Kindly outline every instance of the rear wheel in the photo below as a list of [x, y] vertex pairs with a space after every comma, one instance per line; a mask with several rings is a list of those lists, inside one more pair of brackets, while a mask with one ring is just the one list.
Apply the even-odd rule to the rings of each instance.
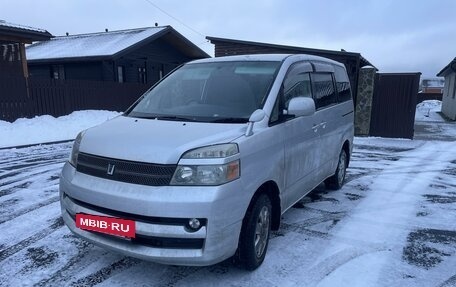
[[262, 193], [256, 200], [251, 209], [246, 216], [242, 228], [239, 246], [239, 257], [240, 261], [247, 270], [253, 270], [260, 266], [264, 260], [267, 250], [271, 226], [271, 217], [272, 207], [271, 202], [268, 196]]
[[348, 160], [348, 156], [345, 150], [343, 148], [340, 153], [337, 168], [335, 174], [329, 178], [325, 180], [325, 183], [328, 188], [336, 190], [340, 189], [343, 185], [345, 179]]

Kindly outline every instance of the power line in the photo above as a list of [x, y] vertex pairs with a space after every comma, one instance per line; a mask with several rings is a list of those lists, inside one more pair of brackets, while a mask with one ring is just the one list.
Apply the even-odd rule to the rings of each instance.
[[184, 26], [190, 30], [203, 37], [205, 37], [205, 35], [204, 35], [198, 31], [191, 27], [175, 17], [170, 14], [164, 10], [162, 9], [151, 1], [149, 0], [144, 0], [147, 2], [151, 5], [155, 7], [155, 8], [159, 10], [163, 13], [170, 17]]

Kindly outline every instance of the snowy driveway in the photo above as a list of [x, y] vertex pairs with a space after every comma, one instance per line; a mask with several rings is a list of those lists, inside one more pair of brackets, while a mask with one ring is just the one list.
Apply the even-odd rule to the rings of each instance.
[[166, 266], [145, 262], [106, 251], [74, 237], [62, 223], [58, 200], [58, 177], [60, 170], [70, 151], [71, 144], [60, 144], [11, 150], [0, 150], [0, 286], [190, 286], [435, 286], [456, 286], [456, 146], [453, 142], [374, 139], [357, 139], [346, 185], [340, 191], [326, 191], [322, 185], [284, 215], [281, 229], [273, 234], [264, 264], [254, 272], [246, 272], [226, 262], [210, 267], [186, 267]]

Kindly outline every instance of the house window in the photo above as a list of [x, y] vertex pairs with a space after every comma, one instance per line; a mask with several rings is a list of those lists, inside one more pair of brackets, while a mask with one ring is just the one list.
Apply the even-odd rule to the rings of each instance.
[[450, 75], [449, 74], [447, 84], [445, 86], [445, 90], [444, 95], [445, 97], [449, 97], [450, 95], [451, 86], [452, 80], [452, 76]]
[[139, 83], [147, 83], [147, 81], [146, 68], [144, 67], [139, 67], [138, 70], [139, 79]]
[[[452, 86], [453, 90], [452, 97], [454, 100], [456, 96], [456, 74], [454, 74]], [[451, 86], [450, 87], [451, 89]]]
[[118, 81], [119, 83], [123, 83], [125, 81], [124, 76], [124, 66], [118, 66], [117, 69], [117, 75]]
[[65, 75], [64, 66], [62, 65], [52, 65], [51, 68], [51, 78], [54, 79], [59, 80], [63, 80], [65, 79]]
[[161, 65], [160, 69], [159, 70], [159, 79], [162, 79], [164, 75], [164, 65]]

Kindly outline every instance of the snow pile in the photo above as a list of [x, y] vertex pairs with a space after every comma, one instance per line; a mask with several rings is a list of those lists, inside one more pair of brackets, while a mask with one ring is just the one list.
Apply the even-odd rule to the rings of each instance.
[[76, 111], [69, 115], [56, 118], [48, 115], [38, 116], [31, 119], [21, 118], [12, 123], [4, 121], [0, 121], [0, 147], [6, 147], [23, 145], [56, 141], [74, 139], [79, 132], [83, 130], [102, 123], [121, 114], [118, 112], [90, 110]]
[[441, 101], [437, 100], [427, 100], [418, 104], [416, 108], [415, 120], [418, 121], [444, 121], [442, 117], [436, 112], [441, 112]]

